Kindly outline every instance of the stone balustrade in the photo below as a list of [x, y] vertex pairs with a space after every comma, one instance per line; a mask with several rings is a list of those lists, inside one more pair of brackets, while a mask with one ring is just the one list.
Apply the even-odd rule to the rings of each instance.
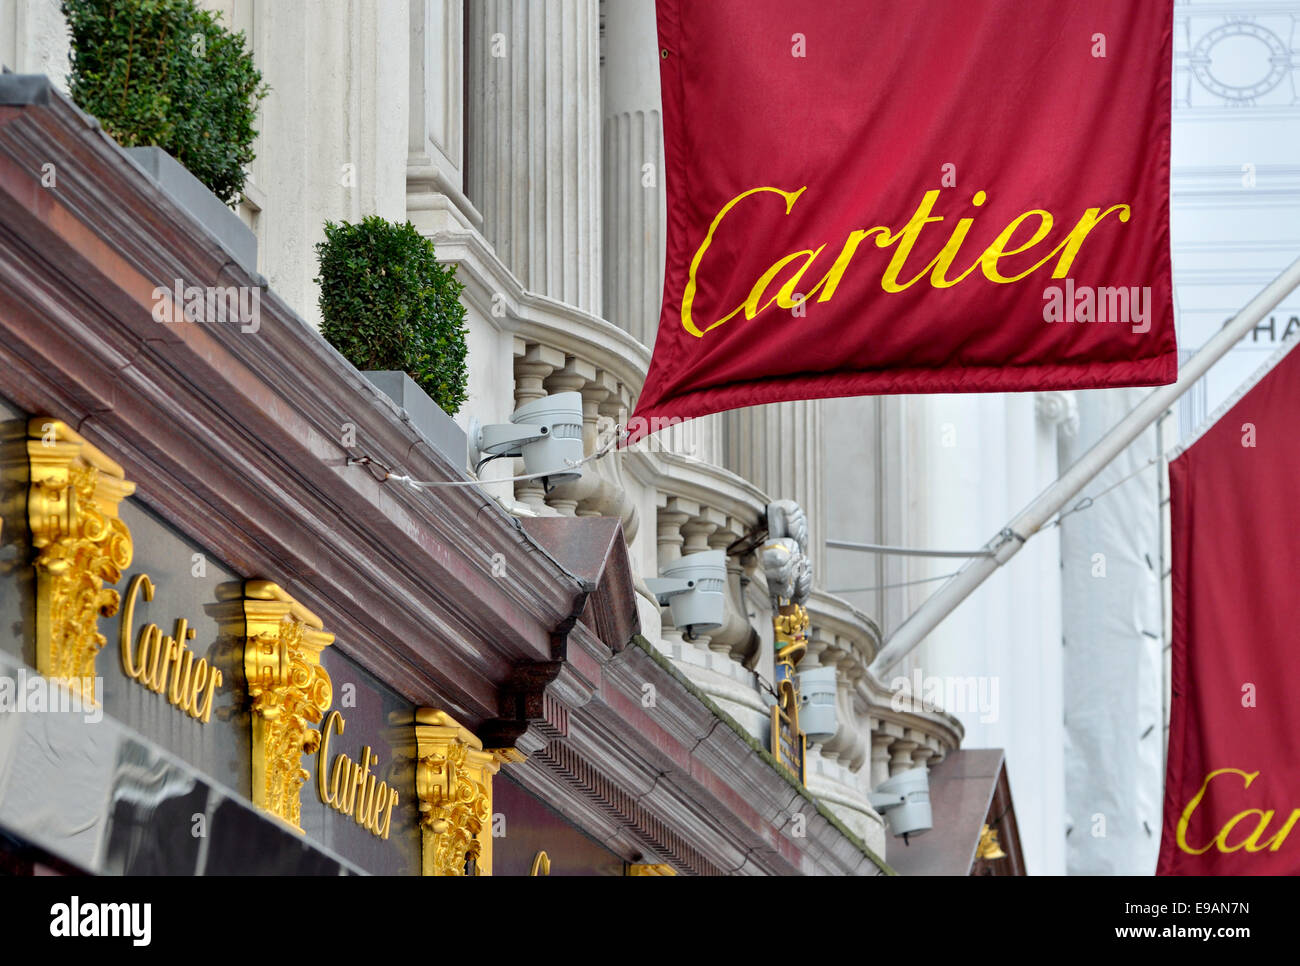
[[870, 843], [883, 843], [884, 829], [880, 816], [866, 803], [869, 792], [896, 772], [940, 761], [959, 746], [964, 732], [959, 720], [940, 710], [921, 710], [900, 699], [870, 673], [869, 667], [882, 643], [880, 631], [872, 620], [838, 597], [815, 589], [807, 605], [810, 617], [809, 649], [799, 667], [800, 672], [819, 667], [835, 667], [837, 730], [831, 738], [808, 748], [807, 787], [832, 807], [846, 824]]

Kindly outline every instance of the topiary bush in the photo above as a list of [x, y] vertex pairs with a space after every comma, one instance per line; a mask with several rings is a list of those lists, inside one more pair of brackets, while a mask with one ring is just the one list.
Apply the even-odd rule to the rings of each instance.
[[71, 31], [70, 93], [76, 104], [99, 120], [105, 131], [124, 147], [155, 146], [167, 151], [228, 205], [237, 200], [245, 182], [245, 166], [253, 161], [257, 103], [269, 93], [245, 46], [245, 34], [226, 31], [213, 13], [198, 7], [194, 0], [63, 0], [62, 9]]
[[459, 297], [464, 287], [455, 277], [455, 267], [438, 264], [433, 244], [409, 223], [399, 225], [371, 215], [358, 224], [326, 222], [325, 241], [318, 244], [321, 326], [321, 334], [359, 370], [404, 370], [448, 415], [454, 415], [466, 399], [466, 310]]

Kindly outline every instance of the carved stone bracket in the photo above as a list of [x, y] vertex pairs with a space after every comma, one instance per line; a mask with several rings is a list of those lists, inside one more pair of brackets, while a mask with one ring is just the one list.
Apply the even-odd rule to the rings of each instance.
[[1076, 395], [1070, 391], [1045, 391], [1037, 393], [1035, 398], [1037, 415], [1047, 425], [1057, 427], [1060, 434], [1068, 438], [1072, 438], [1077, 435], [1080, 420]]
[[118, 517], [119, 503], [134, 492], [135, 484], [125, 480], [123, 469], [60, 421], [36, 416], [29, 421], [22, 454], [12, 453], [5, 461], [6, 476], [23, 475], [28, 480], [27, 515], [36, 581], [36, 662], [39, 673], [61, 681], [84, 700], [97, 701], [95, 659], [107, 640], [98, 630], [98, 617], [115, 615], [120, 602], [119, 592], [106, 585], [116, 583], [133, 557], [131, 532]]
[[[480, 731], [483, 740], [492, 748], [513, 749], [523, 740], [527, 746], [526, 733], [531, 731], [536, 742], [544, 743], [567, 735], [568, 712], [563, 703], [547, 692], [547, 687], [560, 672], [563, 663], [555, 660], [515, 668], [501, 698], [501, 717], [485, 722]], [[535, 746], [523, 748], [520, 752], [535, 750]]]
[[310, 775], [302, 765], [302, 756], [318, 752], [321, 738], [317, 727], [332, 703], [332, 682], [320, 662], [321, 653], [335, 638], [322, 630], [322, 621], [276, 584], [261, 580], [246, 581], [241, 607], [244, 630], [244, 669], [251, 706], [252, 732], [252, 797], [255, 804], [301, 831], [301, 787]]
[[491, 874], [492, 846], [492, 779], [500, 767], [500, 758], [491, 751], [485, 751], [477, 737], [442, 710], [422, 708], [417, 710], [415, 727], [418, 759], [416, 769], [416, 794], [419, 805], [422, 836], [422, 871], [424, 875], [450, 876]]

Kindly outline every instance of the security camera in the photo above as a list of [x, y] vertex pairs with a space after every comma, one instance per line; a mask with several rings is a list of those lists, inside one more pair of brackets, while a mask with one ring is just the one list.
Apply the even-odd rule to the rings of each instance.
[[819, 667], [798, 673], [799, 707], [799, 726], [810, 742], [825, 742], [834, 736], [838, 729], [836, 703], [836, 669], [832, 667]]
[[932, 819], [927, 769], [923, 766], [898, 772], [882, 783], [869, 796], [870, 805], [886, 817], [894, 835], [903, 837], [906, 844], [909, 834], [919, 834], [932, 828]]
[[691, 635], [716, 629], [722, 625], [724, 610], [724, 588], [727, 577], [725, 552], [721, 550], [710, 550], [686, 555], [664, 567], [661, 577], [646, 579], [647, 586], [656, 596], [661, 606], [669, 606], [673, 624]]
[[582, 466], [578, 465], [584, 457], [582, 396], [574, 390], [549, 395], [521, 406], [511, 415], [509, 423], [482, 425], [472, 419], [468, 436], [470, 465], [477, 470], [487, 460], [503, 457], [523, 457], [525, 475], [544, 474], [541, 478], [546, 491], [561, 483], [576, 481], [582, 477]]

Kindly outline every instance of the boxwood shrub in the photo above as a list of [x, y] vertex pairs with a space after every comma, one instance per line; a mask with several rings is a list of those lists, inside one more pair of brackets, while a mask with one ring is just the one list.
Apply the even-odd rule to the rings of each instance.
[[197, 6], [194, 0], [63, 0], [62, 8], [71, 32], [69, 91], [76, 104], [99, 120], [105, 131], [124, 147], [157, 146], [168, 152], [228, 205], [238, 199], [245, 180], [245, 167], [253, 160], [257, 104], [269, 92], [246, 47], [243, 32], [232, 33], [221, 26], [216, 15]]
[[455, 277], [455, 266], [443, 266], [436, 260], [434, 246], [409, 223], [395, 224], [375, 215], [356, 223], [325, 223], [325, 240], [317, 245], [322, 335], [359, 370], [404, 370], [447, 414], [454, 414], [466, 400], [466, 310], [459, 297], [464, 287]]

